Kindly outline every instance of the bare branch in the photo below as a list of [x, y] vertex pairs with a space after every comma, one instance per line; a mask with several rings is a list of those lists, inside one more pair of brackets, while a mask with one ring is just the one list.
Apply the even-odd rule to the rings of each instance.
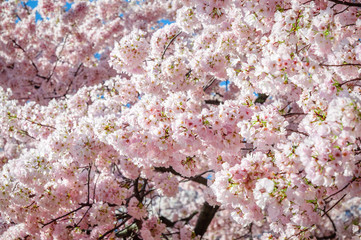
[[305, 136], [310, 136], [306, 133], [295, 130], [291, 129], [287, 129], [285, 130], [289, 131], [301, 134]]
[[335, 204], [326, 211], [325, 212], [322, 216], [323, 217], [324, 216], [335, 207], [338, 203], [342, 201], [347, 194], [344, 194]]
[[206, 186], [207, 186], [207, 179], [199, 175], [192, 177], [186, 177], [177, 172], [171, 167], [168, 168], [164, 167], [155, 167], [155, 171], [160, 172], [168, 172], [186, 179], [202, 184]]
[[320, 66], [325, 67], [337, 67], [352, 66], [357, 66], [361, 67], [361, 64], [353, 63], [347, 63], [343, 64], [320, 64]]
[[56, 56], [57, 59], [53, 68], [48, 78], [47, 77], [47, 82], [50, 81], [50, 80], [53, 75], [55, 71], [59, 60], [61, 55], [66, 43], [68, 37], [68, 33], [65, 37], [63, 46], [62, 47], [59, 53], [59, 56]]
[[208, 202], [204, 202], [202, 209], [199, 216], [194, 230], [196, 235], [198, 235], [203, 236], [207, 230], [208, 227], [214, 217], [216, 213], [219, 208], [219, 206], [210, 206]]
[[308, 115], [305, 113], [289, 113], [282, 115], [282, 116], [286, 118], [289, 117], [303, 115]]
[[47, 223], [43, 224], [42, 228], [44, 228], [44, 227], [53, 223], [67, 216], [71, 215], [71, 214], [76, 212], [87, 206], [91, 206], [91, 204], [81, 204], [81, 206], [76, 209], [69, 212], [61, 216], [54, 219]]
[[361, 80], [361, 78], [354, 78], [356, 79], [352, 79], [347, 81], [340, 84], [338, 85], [341, 86], [342, 86], [342, 85], [350, 83], [350, 82], [359, 81]]
[[36, 65], [27, 53], [25, 49], [18, 44], [14, 39], [11, 39], [15, 46], [21, 50], [22, 50], [25, 55], [29, 60], [34, 68], [36, 72], [36, 76], [43, 79], [47, 79], [47, 78], [38, 74], [39, 72], [38, 67]]
[[[332, 225], [334, 231], [331, 235], [327, 236], [320, 237], [316, 237], [317, 240], [333, 239], [337, 236], [336, 235], [337, 229], [335, 224], [334, 222], [327, 212], [325, 212], [323, 216], [326, 215], [326, 216], [330, 221]], [[325, 210], [321, 209], [319, 209], [323, 211]]]
[[167, 45], [164, 50], [162, 55], [161, 58], [163, 61], [166, 52], [169, 47], [175, 40], [182, 32], [181, 30], [180, 32], [175, 35]]
[[203, 85], [203, 91], [205, 91], [213, 84], [216, 79], [215, 77], [212, 77], [204, 87]]
[[224, 103], [222, 101], [209, 99], [210, 100], [205, 100], [206, 105], [207, 104], [214, 105], [219, 105]]
[[141, 202], [142, 202], [142, 198], [140, 196], [138, 187], [139, 183], [139, 177], [135, 179], [134, 184], [134, 194], [138, 201]]
[[24, 119], [24, 120], [29, 122], [33, 124], [35, 124], [39, 126], [44, 127], [55, 129], [56, 129], [56, 128], [52, 126], [46, 125], [33, 121], [29, 119]]
[[330, 198], [336, 195], [344, 190], [355, 181], [359, 178], [354, 177], [350, 182], [346, 184], [343, 188], [327, 197], [322, 200], [326, 201]]
[[119, 224], [118, 224], [113, 228], [109, 230], [100, 236], [98, 239], [99, 240], [103, 239], [108, 235], [112, 233], [117, 229], [126, 223], [126, 221], [130, 219], [132, 217], [128, 216]]
[[348, 6], [355, 7], [361, 7], [361, 3], [351, 2], [344, 1], [338, 0], [330, 0], [328, 1], [334, 2], [334, 3]]
[[[350, 8], [350, 6], [347, 6], [346, 8], [341, 11], [334, 14], [334, 16], [335, 16], [344, 12]], [[335, 6], [338, 4], [333, 5]]]
[[199, 213], [200, 212], [196, 211], [192, 213], [192, 214], [187, 217], [181, 219], [177, 221], [174, 221], [174, 222], [163, 216], [160, 216], [159, 218], [162, 222], [163, 223], [168, 227], [173, 227], [177, 222], [182, 221], [186, 223], [184, 224], [188, 224], [189, 222], [193, 217]]
[[88, 208], [82, 217], [78, 222], [78, 223], [75, 224], [73, 228], [75, 228], [79, 226], [79, 225], [85, 217], [91, 208], [93, 206], [89, 206]]
[[88, 173], [87, 188], [87, 204], [91, 203], [90, 202], [90, 177], [92, 166], [93, 165], [89, 164]]

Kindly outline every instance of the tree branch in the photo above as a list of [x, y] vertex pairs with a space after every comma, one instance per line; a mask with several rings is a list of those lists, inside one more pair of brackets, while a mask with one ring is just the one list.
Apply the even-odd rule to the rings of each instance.
[[127, 216], [121, 223], [117, 225], [113, 228], [109, 230], [100, 236], [98, 239], [99, 240], [103, 239], [108, 235], [112, 233], [117, 229], [126, 223], [131, 217]]
[[347, 63], [343, 64], [320, 64], [320, 66], [325, 67], [337, 67], [352, 66], [357, 66], [361, 67], [361, 64], [353, 63]]
[[361, 7], [361, 3], [351, 2], [342, 1], [338, 0], [330, 0], [328, 1], [334, 2], [334, 3], [348, 6], [355, 7]]
[[89, 211], [92, 207], [92, 205], [90, 205], [82, 217], [78, 222], [79, 223], [76, 223], [73, 227], [73, 229], [79, 226], [79, 225], [85, 217]]
[[179, 176], [186, 179], [202, 184], [206, 186], [207, 186], [207, 179], [199, 175], [192, 177], [186, 177], [177, 172], [171, 167], [168, 168], [164, 167], [155, 167], [155, 171], [164, 173], [167, 172], [171, 173], [177, 176]]
[[282, 116], [286, 118], [289, 117], [301, 115], [308, 115], [305, 113], [288, 113], [283, 115]]
[[324, 213], [321, 217], [322, 217], [328, 214], [328, 212], [332, 210], [336, 205], [342, 201], [347, 194], [344, 194], [335, 204], [326, 211]]
[[203, 91], [205, 91], [213, 84], [216, 79], [215, 77], [212, 77], [204, 87], [203, 85]]
[[90, 177], [92, 166], [89, 162], [88, 174], [87, 183], [87, 204], [91, 203], [90, 202]]
[[185, 222], [186, 225], [193, 217], [199, 213], [200, 212], [196, 211], [192, 213], [192, 214], [187, 217], [181, 219], [177, 221], [174, 221], [174, 222], [163, 216], [160, 216], [159, 218], [162, 222], [163, 223], [168, 227], [174, 227], [174, 225], [178, 222], [182, 221]]
[[205, 100], [206, 105], [207, 104], [214, 105], [219, 105], [224, 103], [222, 101], [209, 99], [210, 100]]
[[203, 236], [207, 230], [208, 227], [214, 217], [216, 213], [219, 208], [219, 206], [210, 206], [208, 202], [204, 202], [202, 209], [199, 216], [194, 230], [196, 235], [198, 235]]
[[11, 39], [15, 46], [21, 50], [22, 50], [25, 55], [29, 60], [34, 68], [36, 72], [36, 76], [43, 79], [47, 79], [47, 78], [38, 74], [39, 72], [38, 68], [31, 58], [30, 58], [25, 49], [18, 44], [14, 39]]
[[[316, 237], [317, 240], [323, 240], [330, 239], [334, 239], [336, 236], [337, 229], [335, 224], [334, 222], [327, 212], [325, 212], [323, 216], [326, 215], [327, 217], [330, 221], [332, 225], [334, 231], [331, 235], [327, 236], [320, 237]], [[319, 209], [323, 211], [325, 210], [321, 209]]]
[[39, 126], [44, 127], [55, 129], [57, 128], [54, 127], [49, 125], [45, 125], [31, 120], [29, 119], [23, 119], [33, 124], [35, 124]]
[[354, 177], [350, 182], [346, 184], [343, 188], [327, 197], [322, 200], [326, 201], [333, 196], [334, 196], [346, 189], [348, 186], [358, 179], [359, 178]]
[[44, 228], [44, 227], [57, 221], [60, 219], [61, 219], [69, 215], [78, 211], [87, 206], [88, 206], [88, 207], [92, 205], [87, 203], [85, 204], [80, 204], [81, 206], [76, 209], [69, 212], [61, 216], [54, 219], [47, 223], [43, 224], [42, 228]]
[[47, 77], [47, 82], [50, 81], [50, 80], [53, 75], [55, 71], [60, 57], [65, 46], [68, 36], [68, 33], [65, 37], [63, 46], [62, 47], [59, 53], [59, 56], [58, 58], [58, 56], [56, 56], [57, 59], [51, 72], [49, 75], [48, 79]]
[[164, 50], [161, 58], [163, 61], [166, 52], [169, 47], [175, 40], [182, 32], [181, 30], [180, 32], [175, 35], [167, 45]]
[[347, 81], [340, 84], [339, 85], [340, 87], [345, 84], [356, 81], [360, 81], [361, 79], [361, 78], [354, 78], [356, 79], [352, 79]]
[[289, 131], [301, 134], [308, 137], [309, 135], [306, 133], [291, 129], [287, 129], [285, 130]]

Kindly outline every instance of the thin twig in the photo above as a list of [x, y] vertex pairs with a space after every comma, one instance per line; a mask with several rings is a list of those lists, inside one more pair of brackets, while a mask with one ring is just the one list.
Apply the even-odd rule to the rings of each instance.
[[87, 202], [89, 205], [90, 201], [90, 177], [92, 166], [89, 162], [88, 176], [87, 185]]
[[40, 125], [38, 126], [45, 127], [55, 129], [56, 129], [56, 128], [52, 126], [46, 125], [33, 121], [29, 119], [23, 119], [33, 124]]
[[[350, 8], [350, 6], [348, 6], [343, 10], [334, 14], [334, 16], [335, 16], [344, 12]], [[334, 6], [337, 5], [336, 3]]]
[[164, 56], [166, 52], [169, 47], [175, 40], [182, 32], [181, 30], [180, 32], [175, 35], [167, 45], [164, 50], [161, 58], [163, 61], [164, 57]]
[[361, 3], [351, 2], [342, 1], [338, 0], [328, 0], [330, 1], [338, 4], [354, 7], [361, 7]]
[[93, 193], [93, 200], [94, 202], [95, 196], [97, 183], [99, 179], [99, 174], [98, 174], [97, 178], [94, 184]]
[[22, 50], [25, 55], [29, 60], [34, 68], [36, 72], [36, 76], [43, 79], [47, 79], [47, 78], [38, 74], [39, 72], [38, 67], [36, 65], [27, 53], [25, 49], [18, 44], [14, 39], [11, 39], [15, 46], [19, 48], [21, 50]]
[[338, 85], [341, 86], [348, 83], [356, 81], [360, 81], [361, 79], [361, 78], [354, 78], [356, 79], [352, 79], [347, 81], [340, 84]]
[[33, 139], [37, 141], [39, 141], [39, 140], [29, 134], [27, 131], [23, 130], [19, 129], [21, 130], [17, 130], [17, 133], [24, 135]]
[[119, 224], [117, 225], [113, 228], [109, 230], [103, 234], [97, 239], [99, 240], [103, 239], [109, 234], [110, 234], [120, 227], [124, 224], [125, 224], [128, 219], [131, 219], [129, 218], [131, 217], [127, 216], [124, 221], [123, 221]]
[[361, 64], [353, 63], [347, 63], [343, 64], [320, 64], [320, 66], [325, 67], [337, 67], [352, 66], [360, 66], [361, 68]]
[[76, 209], [69, 212], [61, 216], [56, 218], [45, 224], [43, 224], [42, 228], [44, 228], [44, 227], [57, 221], [60, 219], [61, 219], [73, 213], [78, 211], [83, 208], [87, 206], [91, 206], [88, 204], [81, 204], [81, 206]]
[[338, 203], [342, 201], [347, 194], [344, 194], [335, 204], [326, 211], [325, 212], [321, 217], [322, 217], [334, 208]]
[[165, 173], [163, 172], [168, 172], [174, 174], [174, 175], [182, 177], [182, 178], [190, 180], [201, 184], [207, 186], [207, 179], [203, 177], [198, 175], [194, 177], [186, 177], [182, 175], [176, 171], [171, 167], [168, 168], [164, 167], [155, 167], [155, 171]]
[[77, 69], [74, 74], [74, 76], [75, 78], [78, 74], [80, 69], [83, 65], [83, 63], [80, 63]]
[[328, 213], [325, 213], [325, 214], [329, 219], [332, 225], [335, 232], [337, 232], [337, 229], [335, 224], [331, 217], [330, 217]]
[[327, 197], [322, 200], [326, 201], [333, 196], [334, 196], [346, 189], [346, 188], [356, 180], [359, 178], [353, 178], [350, 182], [346, 184], [343, 188]]
[[306, 133], [295, 130], [291, 129], [287, 129], [285, 130], [289, 131], [301, 134], [305, 136], [310, 136]]
[[315, 0], [309, 0], [307, 1], [301, 4], [303, 5], [307, 4], [314, 1]]
[[93, 206], [89, 206], [88, 208], [82, 217], [79, 221], [79, 222], [74, 225], [74, 228], [78, 227], [79, 225], [85, 217], [89, 211], [92, 207]]
[[61, 55], [66, 43], [68, 37], [68, 33], [65, 37], [63, 46], [62, 47], [59, 53], [59, 56], [56, 56], [57, 59], [53, 68], [47, 80], [47, 82], [50, 81], [50, 80], [54, 73], [56, 69], [57, 65], [58, 62], [60, 58], [59, 58]]
[[305, 113], [288, 113], [283, 115], [282, 116], [286, 118], [289, 117], [301, 115], [308, 115]]
[[212, 77], [208, 82], [203, 88], [203, 91], [205, 91], [213, 84], [216, 79], [215, 77]]
[[25, 9], [26, 10], [28, 15], [30, 15], [31, 14], [28, 6], [25, 2], [24, 0], [23, 2], [21, 2], [23, 5]]

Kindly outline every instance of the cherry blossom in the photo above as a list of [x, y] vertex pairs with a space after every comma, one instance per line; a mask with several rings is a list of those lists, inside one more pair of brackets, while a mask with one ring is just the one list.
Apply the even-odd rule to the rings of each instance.
[[60, 1], [39, 0], [34, 8], [29, 2], [9, 1], [0, 2], [0, 239], [306, 239], [359, 239], [361, 232], [360, 216], [361, 164], [361, 1], [316, 0], [312, 1], [279, 0], [239, 1], [231, 0], [191, 1], [165, 0], [133, 1], [98, 0], [94, 1]]

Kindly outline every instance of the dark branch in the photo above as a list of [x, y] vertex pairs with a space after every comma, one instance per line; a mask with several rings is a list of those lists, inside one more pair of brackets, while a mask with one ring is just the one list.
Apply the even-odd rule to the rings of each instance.
[[205, 100], [206, 105], [207, 104], [214, 105], [218, 105], [223, 104], [223, 102], [218, 100], [213, 100], [209, 99], [211, 100]]
[[88, 172], [87, 187], [87, 204], [91, 203], [90, 202], [90, 178], [92, 166], [93, 165], [89, 164]]
[[162, 55], [161, 59], [164, 59], [164, 56], [166, 52], [169, 47], [175, 40], [182, 32], [181, 30], [179, 33], [175, 35], [167, 45], [164, 50]]
[[203, 205], [202, 209], [199, 216], [194, 230], [196, 235], [203, 236], [207, 230], [208, 227], [214, 217], [216, 213], [219, 208], [219, 206], [212, 206], [207, 202], [206, 201]]
[[25, 55], [29, 60], [34, 68], [36, 72], [36, 76], [43, 79], [47, 79], [47, 78], [38, 74], [39, 72], [38, 68], [31, 58], [30, 58], [25, 49], [18, 44], [14, 39], [11, 39], [15, 46], [21, 50], [22, 50]]
[[[334, 222], [327, 212], [326, 212], [323, 214], [327, 216], [327, 217], [330, 221], [332, 225], [334, 231], [331, 235], [327, 236], [320, 237], [316, 237], [317, 240], [335, 239], [337, 230], [336, 226]], [[320, 209], [323, 211], [325, 210]]]
[[287, 129], [285, 130], [289, 131], [301, 134], [308, 137], [309, 135], [306, 133], [291, 129]]
[[359, 178], [354, 177], [356, 178], [354, 178], [341, 189], [338, 191], [325, 198], [324, 201], [326, 201], [330, 198], [336, 195], [344, 190], [355, 181]]
[[340, 88], [342, 85], [350, 83], [350, 82], [359, 81], [361, 80], [361, 78], [354, 78], [356, 79], [352, 79], [347, 81], [340, 84], [339, 83]]
[[[335, 16], [344, 12], [350, 8], [350, 6], [348, 6], [343, 10], [334, 14], [334, 16]], [[335, 6], [338, 4], [333, 5]]]
[[71, 215], [71, 214], [76, 212], [87, 206], [89, 207], [92, 205], [90, 204], [80, 204], [81, 206], [76, 209], [69, 212], [59, 217], [54, 219], [47, 223], [43, 224], [42, 228], [44, 228], [44, 227], [53, 223], [69, 215]]
[[216, 79], [215, 77], [212, 77], [204, 87], [203, 85], [203, 91], [205, 91], [213, 84]]
[[155, 167], [155, 171], [164, 173], [167, 172], [171, 173], [177, 176], [179, 176], [186, 179], [202, 184], [206, 186], [207, 186], [207, 179], [199, 175], [192, 177], [186, 177], [177, 172], [171, 167], [168, 168], [164, 167]]
[[74, 76], [75, 78], [78, 74], [80, 69], [83, 65], [83, 63], [80, 63], [77, 69], [74, 74]]
[[259, 93], [257, 99], [256, 98], [255, 103], [259, 103], [262, 104], [267, 100], [268, 96], [268, 95], [261, 93]]
[[327, 67], [337, 67], [352, 66], [357, 66], [361, 67], [361, 64], [353, 63], [347, 63], [343, 64], [320, 64], [320, 66]]
[[334, 2], [334, 3], [348, 6], [355, 7], [361, 7], [361, 3], [351, 2], [342, 1], [338, 0], [330, 0], [328, 1]]
[[328, 212], [330, 212], [336, 205], [342, 201], [347, 194], [344, 194], [335, 204], [326, 211], [324, 213], [322, 216], [322, 217], [328, 214]]
[[289, 117], [301, 115], [308, 115], [305, 113], [288, 113], [283, 115], [282, 116], [286, 118]]
[[88, 208], [82, 217], [78, 222], [78, 223], [75, 224], [74, 227], [75, 228], [79, 226], [79, 225], [85, 217], [89, 211], [92, 207], [93, 206], [89, 206]]
[[50, 80], [54, 73], [56, 69], [59, 59], [59, 58], [61, 55], [66, 43], [68, 36], [69, 35], [66, 35], [64, 41], [64, 43], [59, 53], [59, 56], [56, 56], [57, 59], [51, 72], [49, 75], [48, 79], [47, 77], [47, 82], [50, 81]]
[[186, 223], [184, 224], [188, 224], [191, 219], [200, 212], [196, 211], [194, 212], [190, 215], [187, 217], [181, 219], [177, 221], [174, 221], [174, 222], [163, 216], [160, 216], [159, 218], [162, 222], [163, 223], [168, 227], [174, 227], [174, 226], [177, 222], [182, 221]]
[[56, 128], [52, 126], [46, 125], [33, 121], [29, 119], [24, 119], [27, 121], [33, 124], [35, 124], [39, 126], [44, 127], [55, 129], [56, 129]]
[[137, 199], [141, 204], [142, 200], [142, 199], [139, 193], [138, 184], [139, 186], [139, 176], [136, 180], [135, 178], [134, 185], [134, 194]]
[[117, 229], [126, 223], [130, 218], [128, 215], [120, 224], [118, 224], [113, 228], [109, 230], [100, 236], [98, 239], [99, 240], [103, 239], [108, 235], [112, 233]]

